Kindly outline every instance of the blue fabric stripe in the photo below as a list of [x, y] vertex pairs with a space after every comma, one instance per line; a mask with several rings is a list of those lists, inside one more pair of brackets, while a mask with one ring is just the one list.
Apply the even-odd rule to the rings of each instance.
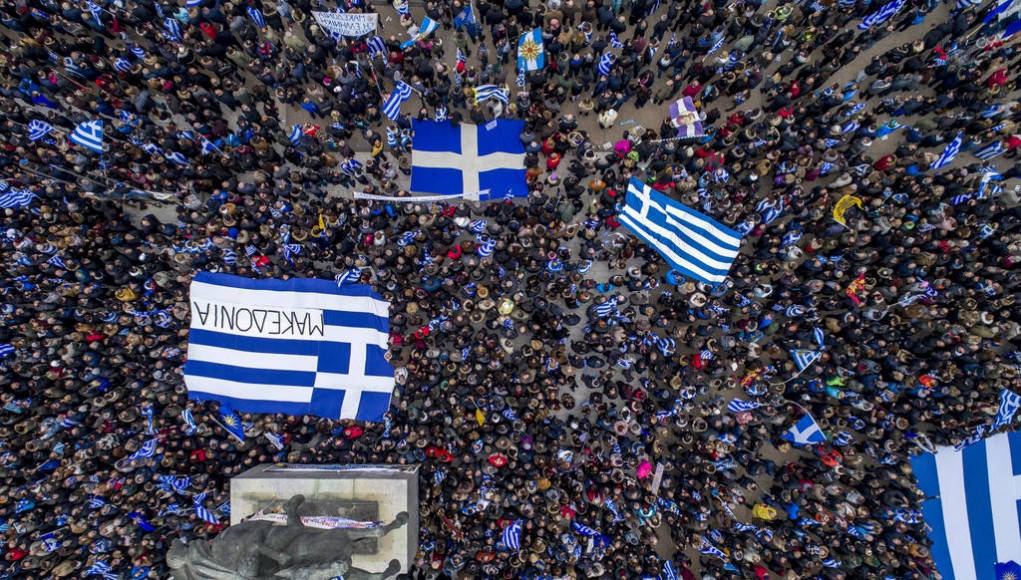
[[[418, 191], [446, 195], [454, 195], [464, 193], [463, 179], [461, 170], [453, 167], [445, 168], [424, 167], [414, 166], [410, 187], [414, 191]], [[457, 158], [451, 157], [451, 164], [457, 163]], [[418, 142], [417, 136], [414, 143]]]
[[504, 198], [509, 194], [514, 197], [527, 197], [529, 193], [527, 182], [524, 178], [525, 169], [520, 170], [512, 169], [496, 169], [488, 171], [480, 172], [479, 177], [480, 189], [491, 189], [490, 199], [498, 200]]
[[314, 389], [309, 406], [310, 413], [319, 416], [331, 418], [336, 418], [340, 416], [340, 412], [347, 394], [346, 390], [325, 389]]
[[391, 364], [385, 360], [385, 356], [386, 350], [376, 345], [367, 345], [366, 362], [366, 367], [364, 371], [365, 376], [386, 377], [390, 377], [394, 376], [394, 370]]
[[965, 448], [963, 452], [963, 467], [965, 479], [965, 496], [968, 513], [974, 561], [978, 578], [995, 578], [994, 564], [997, 560], [995, 544], [989, 533], [993, 528], [993, 522], [988, 473], [986, 446], [984, 441]]
[[351, 345], [347, 343], [342, 343], [332, 342], [324, 344], [324, 349], [319, 356], [317, 368], [318, 372], [342, 374], [349, 374], [350, 370]]
[[323, 310], [324, 325], [328, 326], [332, 326], [362, 328], [376, 329], [382, 332], [388, 332], [389, 329], [388, 318], [373, 315], [368, 313], [358, 312], [351, 312], [331, 310]]
[[455, 126], [450, 123], [442, 122], [412, 120], [412, 127], [415, 134], [414, 143], [414, 149], [418, 151], [444, 152], [461, 153], [461, 127]]
[[927, 535], [932, 542], [930, 551], [937, 568], [945, 580], [954, 580], [953, 570], [946, 531], [943, 521], [943, 512], [941, 499], [933, 499], [922, 502], [921, 506], [925, 523], [932, 529]]
[[362, 392], [360, 401], [356, 415], [356, 420], [378, 422], [383, 421], [383, 416], [389, 410], [390, 393]]
[[925, 496], [930, 497], [939, 495], [939, 485], [936, 466], [935, 455], [930, 453], [926, 453], [911, 459], [911, 464], [915, 475], [918, 481], [918, 488]]
[[[694, 263], [710, 274], [724, 276], [728, 274], [730, 268], [724, 269], [706, 264], [705, 260], [706, 256], [733, 264], [729, 259], [707, 250], [679, 231], [674, 231], [684, 245], [678, 246], [672, 241], [664, 238], [656, 233], [649, 231], [648, 236], [661, 244], [671, 247], [679, 255]], [[674, 269], [701, 281], [702, 276], [694, 273], [682, 265], [664, 257]], [[650, 212], [650, 220], [667, 229], [672, 229], [670, 225], [656, 221]]]
[[321, 341], [308, 340], [278, 339], [264, 338], [244, 336], [201, 329], [191, 329], [189, 340], [190, 344], [195, 344], [248, 352], [289, 355], [317, 356], [319, 354]]
[[1013, 431], [1008, 434], [1008, 438], [1013, 469], [1016, 476], [1021, 469], [1021, 431]]
[[478, 136], [478, 150], [480, 156], [498, 152], [521, 154], [525, 152], [524, 145], [521, 141], [520, 136], [524, 128], [524, 122], [519, 120], [499, 120], [494, 128], [488, 129], [486, 125], [477, 126]]
[[202, 361], [189, 360], [186, 364], [185, 374], [194, 376], [218, 379], [242, 383], [272, 385], [277, 385], [281, 387], [306, 388], [314, 387], [316, 373], [312, 372], [280, 370], [256, 369]]
[[363, 284], [351, 284], [338, 287], [334, 280], [329, 280], [306, 278], [295, 278], [290, 280], [268, 279], [252, 279], [230, 274], [204, 272], [200, 272], [193, 278], [196, 282], [225, 287], [253, 290], [287, 292], [299, 292], [316, 293], [347, 296], [369, 297], [382, 300], [380, 296], [372, 291], [371, 286]]
[[[332, 414], [325, 414], [318, 412], [316, 408], [306, 403], [257, 400], [223, 396], [200, 392], [189, 391], [189, 399], [199, 401], [216, 401], [227, 404], [236, 411], [249, 413], [270, 414], [302, 415], [310, 414], [330, 419], [336, 419], [339, 415], [340, 406], [336, 406], [336, 412]], [[317, 389], [313, 395], [313, 399], [317, 393], [326, 389]]]

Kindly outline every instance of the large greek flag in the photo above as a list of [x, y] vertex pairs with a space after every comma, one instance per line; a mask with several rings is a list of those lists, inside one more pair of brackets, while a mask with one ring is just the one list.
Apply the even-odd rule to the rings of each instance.
[[629, 182], [625, 204], [618, 216], [619, 221], [652, 247], [676, 270], [685, 276], [716, 285], [724, 281], [732, 264], [740, 250], [741, 234], [696, 211], [692, 210], [645, 185], [634, 177]]
[[524, 123], [516, 120], [495, 120], [480, 126], [464, 124], [457, 126], [444, 122], [413, 120], [413, 144], [411, 189], [416, 192], [450, 195], [489, 190], [491, 199], [501, 199], [505, 197], [523, 197], [529, 195], [525, 175], [525, 152], [520, 137]]
[[938, 447], [935, 454], [924, 454], [912, 459], [912, 466], [918, 481], [919, 488], [928, 499], [921, 503], [925, 523], [931, 528], [929, 536], [933, 543], [931, 551], [938, 570], [945, 580], [982, 580], [996, 578], [994, 566], [997, 562], [1021, 561], [1021, 518], [1018, 513], [1021, 496], [1021, 433], [1016, 432], [992, 436], [956, 451], [951, 447]]
[[389, 335], [388, 305], [366, 285], [355, 284], [339, 286], [331, 280], [308, 279], [276, 280], [254, 280], [232, 275], [199, 272], [191, 284], [191, 328], [185, 379], [191, 399], [221, 401], [240, 411], [264, 413], [310, 414], [332, 419], [380, 421], [388, 409], [394, 382], [394, 370], [385, 359]]

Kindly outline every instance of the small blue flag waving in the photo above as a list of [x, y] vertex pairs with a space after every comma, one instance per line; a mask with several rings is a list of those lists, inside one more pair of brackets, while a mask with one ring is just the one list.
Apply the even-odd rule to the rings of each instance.
[[719, 284], [725, 280], [730, 268], [740, 251], [741, 234], [696, 211], [692, 210], [647, 186], [635, 178], [630, 178], [625, 203], [618, 216], [619, 221], [659, 253], [675, 270], [688, 277], [713, 284]]
[[266, 27], [266, 21], [264, 16], [262, 12], [252, 6], [247, 6], [247, 13], [255, 25], [261, 29]]
[[760, 403], [752, 401], [746, 401], [741, 399], [735, 398], [728, 404], [727, 408], [729, 412], [738, 413], [753, 410], [764, 406]]
[[28, 125], [30, 141], [36, 141], [41, 139], [53, 131], [53, 127], [44, 121], [36, 119], [32, 119]]
[[507, 550], [519, 552], [521, 548], [520, 542], [522, 529], [522, 520], [516, 520], [516, 521], [503, 530], [502, 541]]
[[1002, 389], [1000, 396], [1000, 402], [995, 421], [991, 428], [993, 430], [997, 429], [1012, 422], [1015, 415], [1021, 405], [1021, 397], [1008, 389]]
[[821, 429], [810, 414], [806, 413], [788, 432], [784, 433], [781, 437], [786, 440], [790, 441], [796, 446], [809, 445], [824, 442], [826, 438]]
[[243, 443], [245, 439], [245, 433], [244, 426], [240, 418], [234, 410], [227, 405], [221, 405], [220, 412], [221, 419], [224, 427], [230, 434]]
[[398, 81], [396, 87], [383, 104], [382, 112], [391, 120], [396, 120], [400, 114], [402, 104], [411, 97], [413, 91], [411, 86], [402, 81]]
[[518, 51], [518, 69], [521, 71], [530, 71], [539, 70], [543, 68], [545, 64], [545, 53], [541, 29], [535, 29], [521, 36], [519, 40]]
[[799, 373], [805, 370], [809, 366], [821, 358], [822, 354], [816, 351], [812, 351], [805, 349], [796, 349], [789, 351], [792, 357]]
[[97, 153], [102, 153], [103, 149], [103, 120], [94, 120], [80, 123], [68, 138], [71, 142]]
[[931, 164], [930, 169], [937, 170], [951, 163], [959, 152], [963, 139], [963, 133], [959, 133], [954, 140], [947, 145], [938, 159]]

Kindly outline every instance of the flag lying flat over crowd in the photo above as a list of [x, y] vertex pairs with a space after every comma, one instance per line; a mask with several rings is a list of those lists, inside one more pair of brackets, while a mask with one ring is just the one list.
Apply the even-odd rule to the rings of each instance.
[[525, 174], [525, 152], [519, 136], [523, 129], [523, 121], [495, 120], [481, 126], [464, 124], [457, 126], [444, 122], [412, 120], [414, 139], [413, 143], [411, 189], [416, 192], [456, 195], [490, 189], [492, 195], [501, 198], [509, 196], [524, 197], [529, 194]]
[[931, 530], [928, 535], [932, 542], [931, 552], [940, 575], [946, 580], [979, 580], [995, 578], [996, 563], [1021, 560], [1021, 520], [1017, 504], [1021, 496], [1021, 486], [1018, 482], [1021, 474], [1021, 433], [1013, 432], [993, 436], [956, 451], [951, 447], [938, 447], [935, 454], [927, 453], [910, 460], [921, 491], [928, 499], [922, 502], [923, 519]]
[[191, 399], [217, 400], [241, 411], [299, 415], [310, 414], [326, 418], [380, 421], [388, 409], [394, 382], [394, 370], [385, 358], [389, 335], [388, 305], [366, 285], [354, 284], [338, 286], [332, 279], [254, 280], [232, 275], [200, 272], [191, 284], [191, 329], [185, 380]]
[[677, 127], [677, 138], [692, 138], [704, 136], [704, 130], [698, 113], [691, 97], [684, 97], [670, 105], [669, 110], [671, 119], [674, 126]]
[[635, 178], [630, 178], [625, 204], [618, 216], [619, 221], [653, 248], [676, 270], [686, 276], [709, 283], [717, 284], [724, 281], [734, 260], [740, 251], [741, 234], [696, 211], [692, 210], [645, 185]]

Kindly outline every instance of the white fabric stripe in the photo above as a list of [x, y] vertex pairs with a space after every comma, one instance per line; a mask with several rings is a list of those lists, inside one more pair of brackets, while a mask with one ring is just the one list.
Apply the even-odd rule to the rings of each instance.
[[317, 374], [316, 380], [314, 386], [317, 389], [324, 389], [353, 390], [384, 393], [388, 393], [392, 391], [396, 382], [393, 377], [376, 377], [370, 376], [354, 379], [348, 375], [321, 372]]
[[[462, 185], [465, 192], [479, 191], [478, 176], [481, 172], [499, 169], [520, 169], [524, 167], [525, 155], [501, 152], [496, 152], [481, 156], [477, 155], [477, 144], [472, 157], [449, 152], [423, 151], [415, 151], [413, 163], [414, 167], [450, 169], [457, 169], [462, 171], [463, 177]], [[475, 179], [475, 187], [469, 187], [470, 179]], [[462, 138], [462, 152], [465, 148], [464, 137]], [[472, 131], [461, 131], [463, 136]]]
[[943, 518], [955, 580], [977, 580], [974, 559], [965, 493], [965, 477], [963, 465], [963, 453], [945, 450], [935, 456]]
[[719, 275], [708, 272], [678, 255], [671, 247], [661, 243], [657, 240], [636, 221], [630, 217], [630, 214], [635, 212], [626, 207], [624, 212], [618, 215], [618, 220], [622, 223], [627, 226], [636, 234], [643, 237], [643, 241], [652, 246], [665, 255], [672, 261], [703, 277], [706, 280], [714, 282], [721, 282], [726, 279], [726, 275]]
[[[685, 242], [671, 229], [661, 226], [653, 220], [645, 217], [630, 206], [625, 206], [621, 215], [627, 214], [633, 219], [639, 221], [643, 227], [657, 233], [678, 248], [688, 249], [691, 254], [698, 254], [706, 266], [727, 271], [738, 254], [740, 250], [727, 250], [724, 254], [726, 261], [716, 259], [707, 254], [703, 253], [702, 249], [693, 244]], [[687, 231], [680, 224], [668, 216], [665, 221], [667, 225], [682, 231]]]
[[190, 376], [186, 375], [185, 380], [188, 391], [196, 393], [205, 393], [248, 400], [289, 402], [296, 403], [310, 403], [313, 391], [312, 387], [287, 387], [276, 385], [267, 385], [243, 383], [214, 378]]
[[629, 190], [639, 196], [646, 204], [650, 204], [662, 213], [679, 221], [706, 230], [718, 239], [716, 240], [709, 239], [686, 228], [677, 227], [683, 230], [694, 239], [706, 247], [720, 254], [726, 255], [732, 251], [735, 256], [739, 251], [741, 239], [725, 232], [716, 227], [711, 221], [700, 219], [688, 213], [668, 205], [662, 205], [654, 201], [648, 193], [635, 187], [633, 183], [629, 183]]
[[324, 336], [321, 340], [332, 342], [341, 342], [355, 344], [372, 344], [380, 347], [385, 350], [388, 348], [389, 334], [369, 329], [348, 327], [334, 326], [327, 325], [324, 329]]
[[[346, 388], [345, 398], [342, 403], [340, 414], [341, 418], [356, 417], [360, 401], [361, 393], [366, 382], [365, 370], [366, 364], [366, 349], [364, 344], [352, 344], [347, 378], [350, 386]], [[392, 379], [389, 383], [389, 391], [393, 386]]]
[[367, 297], [345, 296], [304, 292], [295, 292], [243, 289], [216, 285], [193, 281], [191, 285], [191, 297], [214, 301], [219, 301], [229, 297], [231, 302], [255, 306], [272, 306], [284, 309], [299, 308], [367, 313], [389, 319], [388, 304], [384, 301]]
[[1017, 503], [1019, 499], [1019, 490], [1012, 463], [1009, 437], [1004, 436], [990, 438], [985, 440], [994, 536], [998, 561], [1006, 561], [1018, 558], [1021, 553], [1021, 526], [1018, 519]]
[[190, 344], [188, 348], [188, 360], [221, 364], [254, 369], [317, 372], [318, 357], [312, 356], [263, 353], [256, 353], [204, 345]]
[[461, 153], [461, 160], [467, 162], [462, 165], [462, 191], [476, 191], [480, 189], [479, 180], [479, 168], [484, 162], [479, 158], [478, 143], [478, 127], [472, 127], [470, 128], [462, 126], [460, 131]]

